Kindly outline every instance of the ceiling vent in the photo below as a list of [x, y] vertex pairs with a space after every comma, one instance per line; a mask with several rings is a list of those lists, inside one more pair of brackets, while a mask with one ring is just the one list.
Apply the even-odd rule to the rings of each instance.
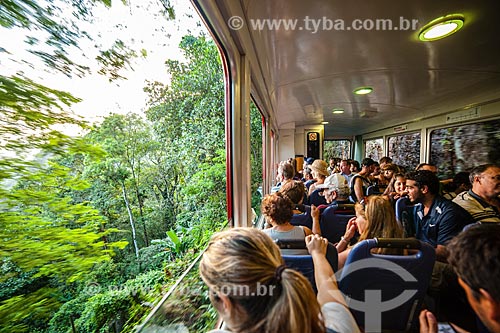
[[318, 111], [314, 106], [315, 105], [305, 105], [304, 107], [304, 111], [307, 118], [315, 118], [321, 115], [323, 114], [319, 112]]

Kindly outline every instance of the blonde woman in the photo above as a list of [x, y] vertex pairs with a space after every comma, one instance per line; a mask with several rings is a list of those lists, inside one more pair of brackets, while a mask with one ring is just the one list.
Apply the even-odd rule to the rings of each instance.
[[310, 165], [311, 171], [312, 169], [312, 174], [316, 182], [309, 186], [308, 194], [309, 196], [316, 190], [318, 185], [323, 184], [325, 180], [330, 174], [327, 169], [328, 165], [325, 161], [321, 160], [316, 160]]
[[[403, 230], [397, 222], [395, 216], [394, 210], [389, 199], [385, 196], [378, 196], [374, 195], [366, 198], [360, 203], [355, 204], [356, 217], [352, 218], [347, 225], [345, 234], [337, 245], [337, 249], [339, 262], [339, 269], [343, 267], [351, 249], [348, 245], [357, 230], [360, 234], [359, 241], [376, 238], [399, 238], [403, 237]], [[379, 253], [383, 253], [387, 254], [392, 253], [393, 249], [378, 249]]]
[[200, 263], [200, 275], [209, 288], [211, 302], [225, 322], [228, 330], [216, 330], [210, 332], [281, 333], [297, 332], [306, 333], [334, 332], [357, 333], [359, 329], [345, 304], [344, 300], [337, 287], [332, 270], [325, 257], [328, 241], [318, 235], [311, 235], [306, 238], [307, 247], [313, 259], [318, 290], [317, 300], [310, 284], [304, 276], [296, 271], [285, 266], [279, 249], [268, 236], [259, 230], [248, 228], [233, 228], [213, 236]]

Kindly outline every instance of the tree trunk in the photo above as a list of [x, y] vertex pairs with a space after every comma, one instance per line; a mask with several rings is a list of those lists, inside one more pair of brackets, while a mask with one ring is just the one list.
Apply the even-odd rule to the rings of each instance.
[[121, 182], [122, 188], [122, 192], [123, 196], [126, 206], [129, 217], [131, 227], [132, 231], [133, 242], [136, 256], [137, 260], [139, 257], [139, 249], [137, 244], [136, 235], [135, 225], [129, 201], [126, 194], [125, 186], [124, 182]]

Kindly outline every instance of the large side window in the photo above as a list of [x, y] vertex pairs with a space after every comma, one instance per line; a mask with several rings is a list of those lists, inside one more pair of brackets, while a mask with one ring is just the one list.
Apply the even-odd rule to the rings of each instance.
[[252, 195], [251, 200], [251, 204], [257, 216], [260, 215], [260, 206], [262, 197], [263, 165], [263, 119], [262, 115], [252, 100], [251, 102], [250, 111], [251, 133], [250, 137], [251, 151], [250, 157], [251, 163], [251, 191]]
[[323, 143], [323, 159], [327, 161], [331, 158], [349, 159], [351, 155], [351, 140], [342, 139], [340, 140], [325, 140]]
[[390, 136], [388, 139], [388, 156], [393, 159], [393, 163], [406, 168], [406, 170], [412, 170], [419, 164], [420, 160], [420, 156], [421, 136], [420, 131], [415, 133], [406, 133], [398, 135]]
[[367, 157], [371, 158], [375, 161], [379, 161], [383, 156], [383, 140], [382, 138], [379, 138], [375, 139], [365, 140], [365, 157]]
[[432, 130], [430, 137], [431, 144], [430, 161], [438, 166], [439, 171], [438, 175], [442, 178], [450, 178], [459, 171], [467, 171], [475, 166], [488, 163], [498, 163], [500, 160], [500, 128], [500, 119], [494, 120]]

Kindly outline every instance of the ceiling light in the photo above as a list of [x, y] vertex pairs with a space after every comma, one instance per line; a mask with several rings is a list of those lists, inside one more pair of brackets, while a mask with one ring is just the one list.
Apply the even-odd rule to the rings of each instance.
[[444, 38], [456, 32], [463, 27], [464, 23], [464, 16], [460, 14], [450, 14], [433, 20], [424, 26], [419, 33], [419, 39], [422, 41], [432, 41]]
[[357, 87], [353, 92], [358, 95], [363, 95], [371, 93], [373, 90], [373, 88], [369, 87]]
[[324, 125], [329, 124], [329, 122], [328, 121], [324, 121], [320, 123]]
[[333, 114], [340, 114], [344, 113], [344, 109], [340, 108], [335, 108], [332, 110]]

